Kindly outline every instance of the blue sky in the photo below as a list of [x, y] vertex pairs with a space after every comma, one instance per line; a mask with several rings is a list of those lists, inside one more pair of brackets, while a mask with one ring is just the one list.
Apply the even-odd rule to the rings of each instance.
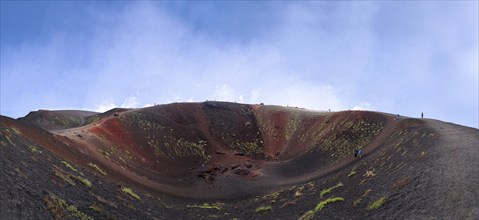
[[418, 117], [422, 111], [427, 117], [474, 127], [479, 127], [478, 31], [478, 1], [428, 1], [346, 2], [166, 2], [22, 1], [1, 1], [1, 75], [0, 114], [16, 118], [38, 109], [76, 109], [104, 111], [114, 107], [141, 107], [172, 102], [222, 100], [246, 103], [259, 103], [295, 106], [319, 110], [364, 109]]

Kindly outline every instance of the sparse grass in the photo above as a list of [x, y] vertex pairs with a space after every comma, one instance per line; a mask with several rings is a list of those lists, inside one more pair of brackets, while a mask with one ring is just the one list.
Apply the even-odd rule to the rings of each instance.
[[326, 205], [332, 203], [340, 201], [344, 201], [344, 198], [340, 197], [331, 197], [333, 198], [329, 198], [318, 203], [314, 209], [312, 210], [310, 210], [301, 216], [298, 220], [309, 220], [313, 218], [317, 212], [321, 211]]
[[64, 167], [66, 167], [73, 171], [77, 173], [81, 173], [79, 171], [67, 162], [66, 161], [62, 161], [60, 162], [66, 166]]
[[121, 190], [124, 193], [138, 200], [141, 200], [140, 196], [138, 195], [134, 192], [133, 191], [131, 188], [126, 187], [122, 187]]
[[364, 192], [366, 193], [363, 193], [362, 197], [365, 197], [373, 190], [369, 189], [368, 189]]
[[98, 195], [92, 194], [90, 195], [93, 195], [97, 200], [98, 201], [111, 207], [118, 208], [118, 206], [114, 203], [110, 201], [109, 201], [102, 197]]
[[109, 220], [117, 219], [117, 217], [112, 215], [112, 214], [107, 211], [102, 205], [97, 202], [93, 202], [88, 208], [92, 210], [101, 216], [102, 217], [97, 217], [97, 219], [111, 219]]
[[419, 159], [420, 158], [422, 158], [427, 155], [427, 152], [423, 151], [420, 153]]
[[336, 202], [340, 201], [344, 201], [344, 198], [339, 197], [335, 197], [333, 198], [329, 198], [325, 200], [320, 202], [321, 203], [318, 203], [314, 210], [316, 212], [317, 212], [323, 209], [327, 204]]
[[22, 172], [19, 167], [18, 167], [14, 169], [17, 173], [25, 178], [28, 178], [25, 173]]
[[365, 174], [363, 176], [369, 177], [376, 176], [376, 173], [375, 175], [374, 170], [367, 170]]
[[316, 184], [314, 182], [310, 182], [306, 185], [308, 186], [310, 190], [316, 187]]
[[348, 175], [348, 177], [351, 177], [357, 174], [356, 167], [353, 167], [351, 171]]
[[74, 176], [74, 178], [75, 178], [79, 181], [84, 185], [90, 188], [92, 185], [91, 181], [88, 180], [88, 179], [78, 176]]
[[28, 146], [31, 152], [35, 154], [40, 152], [39, 151], [35, 146], [28, 145], [30, 146]]
[[361, 200], [363, 199], [359, 198], [357, 199], [353, 202], [353, 206], [354, 208], [358, 206], [361, 202]]
[[55, 165], [53, 165], [54, 170], [54, 174], [58, 177], [60, 178], [65, 182], [69, 183], [71, 185], [76, 185], [74, 181], [71, 179], [72, 175], [71, 175], [62, 169], [58, 167]]
[[93, 168], [99, 173], [103, 175], [107, 175], [107, 173], [96, 165], [97, 164], [89, 163], [88, 162], [88, 166], [92, 167]]
[[331, 187], [327, 189], [322, 190], [320, 195], [320, 199], [321, 198], [325, 195], [329, 193], [333, 190], [339, 187], [345, 186], [341, 183], [341, 182], [339, 183], [335, 186]]
[[22, 134], [18, 128], [12, 127], [12, 129], [17, 135], [21, 135]]
[[297, 197], [299, 197], [303, 195], [302, 190], [304, 187], [299, 188], [297, 191], [296, 191], [294, 196]]
[[280, 193], [283, 191], [276, 191], [278, 192], [274, 192], [266, 195], [262, 197], [262, 198], [266, 200], [269, 199], [272, 201], [270, 202], [275, 202], [276, 200], [280, 195]]
[[[322, 129], [320, 129], [320, 133], [312, 134], [311, 137], [314, 141], [320, 143], [319, 145], [323, 151], [328, 151], [336, 156], [330, 162], [334, 163], [351, 154], [352, 149], [357, 148], [361, 148], [367, 145], [375, 137], [381, 132], [384, 126], [384, 123], [380, 121], [375, 121], [360, 119], [352, 121], [346, 121], [334, 123], [334, 125], [326, 126]], [[335, 130], [336, 136], [325, 137], [327, 133], [332, 132], [330, 131]]]
[[47, 206], [47, 209], [52, 213], [56, 220], [57, 219], [71, 219], [72, 217], [76, 217], [77, 219], [86, 220], [93, 220], [93, 218], [84, 213], [79, 210], [76, 206], [68, 204], [65, 200], [59, 198], [54, 195], [47, 195], [43, 199]]
[[111, 153], [102, 149], [98, 148], [97, 151], [101, 154], [102, 154], [105, 159], [110, 160], [111, 154]]
[[375, 201], [367, 207], [367, 209], [368, 211], [375, 210], [379, 208], [383, 205], [385, 201], [385, 197], [381, 197], [381, 198]]
[[223, 203], [221, 203], [217, 202], [219, 203], [214, 203], [212, 204], [206, 203], [198, 205], [187, 205], [187, 207], [191, 208], [195, 208], [210, 209], [214, 209], [221, 210], [223, 205], [225, 204]]
[[99, 206], [96, 202], [92, 204], [89, 208], [95, 211], [95, 212], [102, 213], [103, 211], [103, 207]]
[[7, 133], [6, 135], [5, 133], [5, 137], [10, 144], [10, 145], [15, 146], [16, 146], [12, 141]]
[[268, 211], [272, 211], [272, 206], [261, 206], [255, 209], [256, 214], [257, 213], [263, 213]]
[[[54, 173], [55, 175], [71, 185], [76, 185], [73, 179], [75, 179], [82, 183], [84, 185], [88, 187], [91, 187], [92, 185], [91, 181], [90, 181], [87, 179], [78, 175], [73, 175], [64, 170], [59, 167], [54, 165], [53, 167], [54, 169]], [[78, 172], [76, 169], [70, 166], [69, 168], [77, 172]]]
[[314, 210], [311, 210], [309, 211], [304, 214], [299, 218], [297, 219], [300, 220], [309, 220], [313, 218], [315, 214], [316, 214]]

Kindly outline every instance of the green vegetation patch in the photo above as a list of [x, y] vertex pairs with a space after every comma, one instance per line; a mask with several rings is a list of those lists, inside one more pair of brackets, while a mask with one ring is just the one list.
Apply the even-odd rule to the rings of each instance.
[[[384, 123], [380, 121], [374, 121], [366, 119], [358, 119], [354, 121], [339, 122], [330, 127], [326, 127], [318, 134], [312, 138], [320, 143], [316, 144], [324, 151], [330, 152], [336, 156], [332, 161], [332, 163], [336, 162], [352, 153], [353, 149], [361, 149], [371, 142], [382, 130], [384, 126]], [[333, 132], [334, 129], [336, 134], [327, 138], [325, 137], [327, 133]]]
[[339, 197], [335, 197], [333, 198], [329, 198], [325, 200], [320, 202], [321, 203], [318, 203], [314, 210], [316, 212], [318, 212], [324, 208], [327, 204], [336, 202], [340, 201], [344, 201], [344, 198]]
[[97, 114], [98, 115], [91, 116], [86, 119], [86, 124], [90, 124], [96, 122], [100, 120], [101, 116]]
[[54, 119], [58, 125], [59, 124], [62, 128], [66, 128], [75, 127], [81, 126], [81, 122], [80, 118], [72, 116], [68, 116], [64, 117], [55, 117]]
[[335, 186], [331, 187], [327, 189], [322, 190], [320, 195], [320, 199], [321, 198], [325, 195], [329, 193], [333, 190], [340, 187], [345, 186], [340, 182]]
[[294, 196], [297, 197], [299, 197], [303, 195], [303, 191], [305, 187], [304, 186], [300, 186], [300, 188], [299, 186], [295, 192]]
[[174, 149], [175, 155], [182, 156], [199, 156], [203, 158], [207, 161], [212, 157], [206, 152], [206, 148], [207, 144], [206, 141], [202, 140], [198, 141], [198, 143], [187, 141], [181, 138], [177, 141], [176, 149], [175, 147]]
[[56, 219], [70, 219], [73, 217], [75, 217], [82, 220], [93, 220], [93, 218], [84, 213], [77, 208], [76, 206], [68, 204], [65, 200], [59, 198], [54, 195], [50, 194], [50, 195], [45, 196], [43, 200], [47, 206], [47, 210], [49, 210], [55, 218]]
[[333, 198], [329, 198], [318, 203], [314, 209], [307, 212], [301, 216], [298, 220], [309, 220], [313, 218], [316, 214], [318, 212], [322, 210], [327, 204], [334, 203], [340, 201], [344, 201], [344, 198], [340, 197], [331, 197]]
[[263, 213], [265, 212], [272, 211], [272, 206], [268, 205], [270, 206], [261, 206], [255, 209], [255, 212], [258, 213]]
[[126, 187], [122, 187], [121, 190], [124, 193], [138, 200], [141, 200], [140, 196], [134, 192], [131, 188]]
[[356, 167], [353, 167], [351, 171], [348, 175], [348, 177], [351, 177], [356, 175], [357, 174]]
[[313, 210], [311, 210], [309, 211], [304, 214], [299, 218], [297, 219], [300, 220], [309, 220], [313, 218], [315, 216], [316, 212]]
[[66, 161], [62, 161], [60, 162], [66, 166], [64, 167], [66, 167], [73, 171], [77, 173], [81, 173], [79, 171], [67, 162]]
[[248, 142], [241, 142], [236, 144], [239, 149], [243, 152], [248, 155], [262, 154], [264, 151], [264, 146], [262, 145], [260, 140], [256, 139], [254, 141]]
[[32, 145], [28, 145], [28, 147], [30, 151], [31, 152], [35, 154], [39, 153], [39, 151], [36, 147]]
[[182, 138], [175, 140], [167, 141], [174, 136], [168, 137], [164, 136], [163, 138], [158, 138], [154, 135], [152, 136], [147, 136], [148, 141], [147, 142], [149, 146], [155, 150], [155, 154], [162, 157], [166, 158], [173, 159], [184, 157], [197, 156], [202, 158], [206, 161], [211, 160], [211, 155], [208, 154], [207, 149], [207, 142], [204, 140], [200, 140], [196, 142], [186, 140]]
[[[91, 181], [90, 181], [87, 179], [78, 175], [74, 175], [64, 170], [59, 167], [54, 165], [53, 167], [54, 169], [54, 173], [55, 175], [71, 185], [76, 185], [74, 181], [73, 181], [74, 179], [80, 182], [84, 185], [88, 187], [91, 187], [92, 185]], [[73, 166], [72, 168], [74, 169]]]
[[[8, 142], [11, 146], [17, 146], [12, 142], [11, 138], [11, 134], [9, 129], [5, 129], [4, 135], [1, 135], [5, 137]], [[3, 144], [5, 142], [3, 142], [2, 141], [2, 145], [6, 146], [8, 146]]]
[[265, 200], [271, 200], [271, 202], [276, 202], [276, 199], [278, 199], [282, 191], [276, 191], [278, 192], [274, 192], [263, 196], [262, 199]]
[[22, 134], [20, 130], [18, 128], [14, 127], [12, 127], [12, 129], [17, 135], [21, 135]]
[[82, 184], [90, 188], [92, 185], [91, 181], [90, 181], [87, 179], [79, 176], [75, 176], [73, 177], [82, 183]]
[[368, 211], [375, 210], [379, 208], [383, 205], [385, 201], [385, 197], [383, 197], [379, 198], [379, 199], [375, 201], [367, 207], [367, 209]]
[[62, 169], [57, 166], [53, 165], [54, 170], [54, 174], [65, 182], [70, 184], [71, 185], [76, 185], [72, 178], [72, 175]]
[[219, 202], [215, 203], [211, 203], [213, 204], [205, 203], [197, 205], [187, 205], [188, 208], [193, 208], [210, 209], [214, 209], [221, 210], [224, 205], [224, 203], [220, 203]]
[[103, 175], [107, 175], [107, 173], [96, 165], [97, 164], [89, 163], [88, 162], [88, 166], [92, 167], [93, 168], [99, 173]]

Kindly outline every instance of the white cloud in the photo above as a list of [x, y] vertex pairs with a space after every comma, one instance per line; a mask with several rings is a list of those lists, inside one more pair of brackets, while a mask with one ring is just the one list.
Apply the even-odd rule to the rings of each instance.
[[147, 103], [149, 104], [146, 104], [142, 106], [143, 108], [150, 107], [154, 106], [154, 104], [153, 104]]
[[[95, 110], [93, 111], [100, 112], [105, 112], [114, 108], [120, 107], [123, 108], [135, 108], [138, 106], [138, 102], [136, 97], [126, 97], [123, 102], [120, 106], [115, 103], [113, 99], [108, 99], [104, 100], [98, 104], [95, 104]], [[146, 104], [142, 106], [145, 107], [153, 106], [154, 105], [148, 104]]]
[[93, 110], [96, 112], [100, 112], [102, 113], [117, 107], [116, 103], [115, 105], [112, 99], [107, 99], [109, 100], [103, 100], [100, 104], [96, 104], [95, 107], [97, 109]]
[[[175, 12], [154, 2], [134, 2], [118, 11], [96, 11], [97, 18], [92, 17], [87, 29], [88, 37], [78, 45], [70, 43], [79, 34], [69, 29], [56, 31], [47, 43], [32, 46], [27, 44], [18, 48], [2, 47], [1, 114], [7, 109], [62, 108], [62, 105], [75, 106], [73, 97], [82, 97], [78, 108], [105, 111], [118, 106], [130, 108], [156, 103], [214, 100], [287, 105], [321, 110], [370, 109], [416, 115], [419, 108], [439, 118], [453, 118], [448, 106], [456, 106], [463, 111], [454, 113], [465, 123], [477, 124], [478, 71], [477, 58], [477, 3], [471, 7], [470, 3], [377, 3], [361, 2], [351, 3], [311, 2], [289, 3], [276, 7], [272, 24], [267, 22], [255, 27], [259, 32], [230, 35], [224, 38], [211, 35], [211, 28], [206, 20], [193, 21], [180, 10]], [[228, 21], [239, 20], [230, 16]], [[247, 10], [248, 6], [236, 10]], [[252, 13], [251, 18], [259, 15]], [[366, 97], [368, 102], [361, 103]]]
[[138, 106], [138, 102], [136, 97], [128, 97], [126, 98], [125, 98], [122, 105], [120, 106], [123, 108], [136, 108]]
[[353, 110], [372, 110], [371, 107], [370, 103], [366, 102], [364, 102], [358, 105], [356, 105], [352, 108], [350, 109]]

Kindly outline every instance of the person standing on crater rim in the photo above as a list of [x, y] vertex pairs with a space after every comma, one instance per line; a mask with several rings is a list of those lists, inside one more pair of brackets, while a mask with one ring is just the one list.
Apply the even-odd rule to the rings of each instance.
[[358, 157], [361, 158], [362, 156], [362, 150], [360, 149], [355, 149], [354, 152], [355, 157], [358, 158]]

